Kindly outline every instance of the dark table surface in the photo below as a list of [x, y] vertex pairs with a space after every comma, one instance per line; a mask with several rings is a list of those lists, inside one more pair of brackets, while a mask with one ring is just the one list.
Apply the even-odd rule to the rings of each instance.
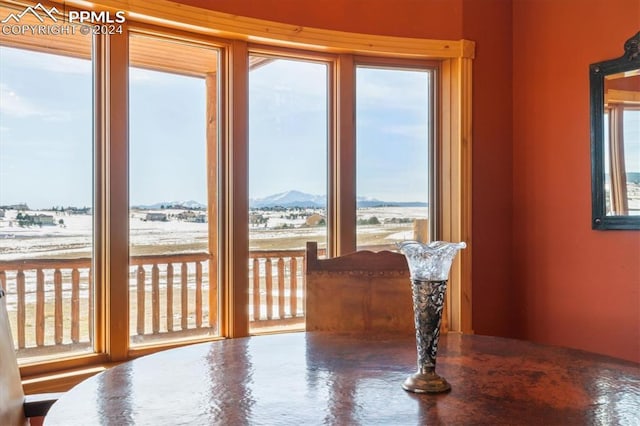
[[117, 366], [84, 381], [65, 394], [52, 408], [45, 420], [45, 425], [214, 425], [426, 425], [640, 425], [640, 364], [576, 350], [539, 345], [523, 341], [483, 336], [450, 334], [441, 337], [436, 371], [450, 382], [453, 390], [444, 394], [411, 394], [400, 388], [404, 379], [416, 370], [415, 338], [384, 335], [349, 335], [318, 332], [281, 334], [226, 340], [183, 347], [146, 356]]

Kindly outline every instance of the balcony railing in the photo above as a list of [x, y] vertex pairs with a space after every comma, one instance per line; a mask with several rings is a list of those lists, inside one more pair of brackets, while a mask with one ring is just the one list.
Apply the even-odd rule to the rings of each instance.
[[[94, 291], [91, 258], [74, 259], [31, 259], [0, 261], [0, 285], [7, 291], [7, 302], [12, 330], [16, 347], [24, 357], [91, 347], [94, 312]], [[133, 345], [159, 339], [168, 339], [175, 335], [218, 334], [217, 282], [209, 280], [210, 256], [204, 253], [146, 256], [134, 256], [130, 258], [129, 290], [130, 294], [130, 333]], [[304, 328], [304, 250], [251, 251], [248, 268], [249, 278], [249, 318], [252, 331], [273, 327]]]

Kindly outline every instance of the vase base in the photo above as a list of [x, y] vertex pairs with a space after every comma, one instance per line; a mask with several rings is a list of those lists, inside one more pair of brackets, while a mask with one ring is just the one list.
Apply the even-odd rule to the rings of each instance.
[[443, 393], [451, 390], [450, 384], [443, 378], [435, 373], [415, 373], [407, 378], [402, 385], [402, 388], [407, 391], [415, 393]]

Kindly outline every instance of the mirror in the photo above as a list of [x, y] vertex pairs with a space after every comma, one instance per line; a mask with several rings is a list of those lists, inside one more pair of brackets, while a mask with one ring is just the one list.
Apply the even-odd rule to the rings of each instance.
[[624, 55], [619, 58], [596, 63], [590, 65], [591, 139], [592, 187], [592, 228], [601, 230], [608, 229], [640, 229], [640, 31], [624, 44]]

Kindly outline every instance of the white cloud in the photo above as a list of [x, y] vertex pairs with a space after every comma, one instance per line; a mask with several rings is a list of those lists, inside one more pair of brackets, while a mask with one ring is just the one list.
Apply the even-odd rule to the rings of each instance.
[[[16, 118], [39, 117], [48, 121], [69, 121], [72, 115], [67, 111], [59, 109], [46, 109], [39, 106], [34, 102], [21, 96], [14, 90], [4, 83], [0, 83], [0, 113], [7, 116]], [[7, 126], [3, 126], [3, 131], [9, 130]]]
[[0, 82], [0, 112], [7, 115], [22, 118], [32, 116], [40, 116], [44, 114], [37, 106], [28, 100], [23, 98], [5, 84]]

